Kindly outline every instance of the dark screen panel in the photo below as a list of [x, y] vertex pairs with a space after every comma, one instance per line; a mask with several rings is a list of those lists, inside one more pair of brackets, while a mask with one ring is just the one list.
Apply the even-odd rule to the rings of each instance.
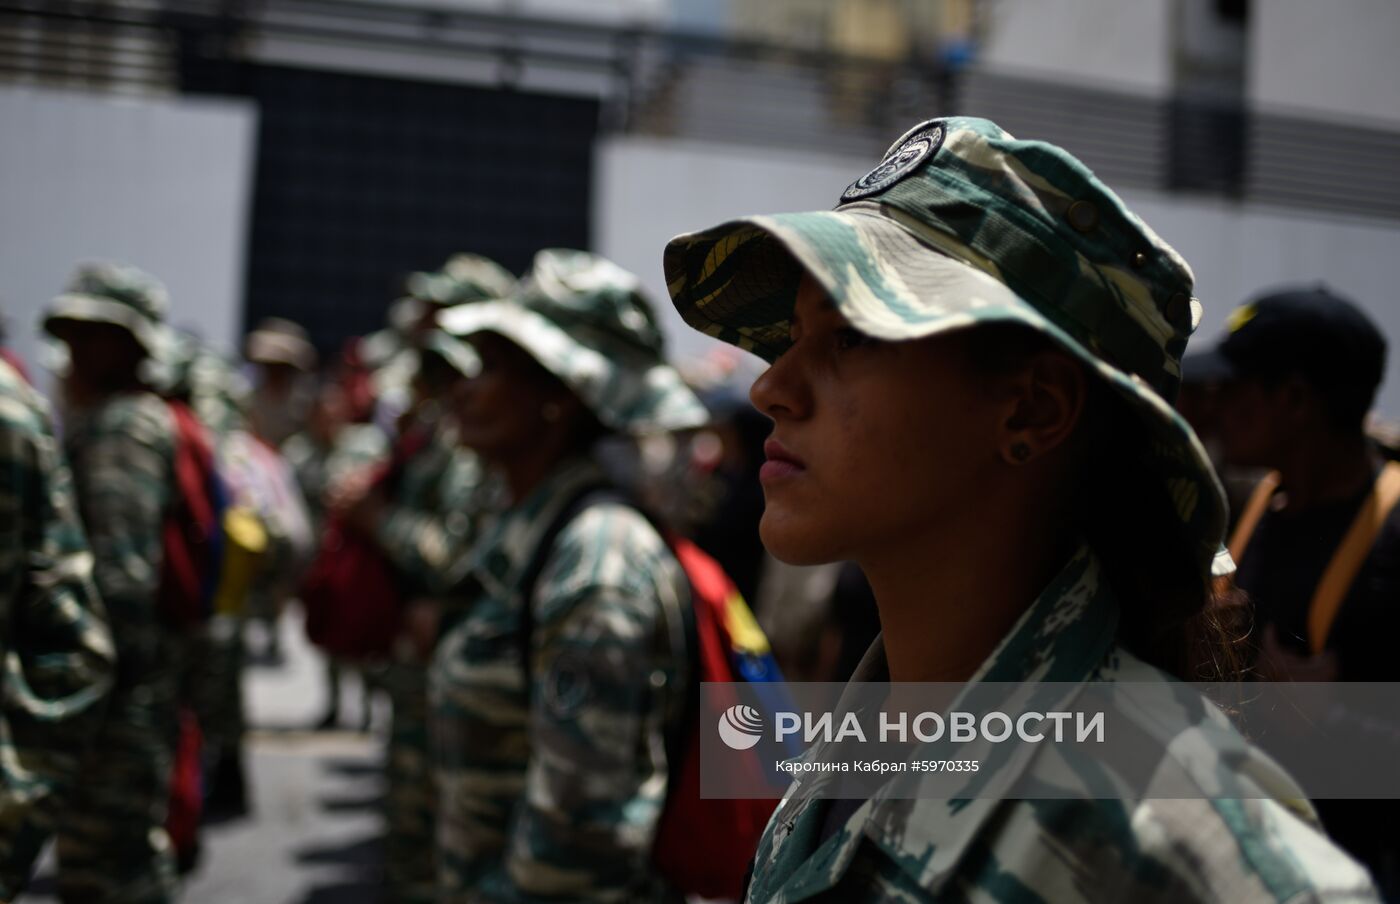
[[346, 337], [379, 329], [407, 271], [437, 267], [454, 251], [483, 253], [519, 274], [541, 246], [588, 248], [592, 156], [599, 115], [596, 100], [256, 65], [244, 70], [241, 88], [259, 103], [260, 121], [244, 323], [274, 314], [302, 322], [323, 352], [337, 347]]

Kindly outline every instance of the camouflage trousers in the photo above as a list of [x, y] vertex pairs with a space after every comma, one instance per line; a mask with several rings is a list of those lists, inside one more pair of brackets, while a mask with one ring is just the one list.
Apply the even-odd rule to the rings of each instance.
[[184, 680], [185, 700], [197, 713], [205, 750], [213, 752], [237, 750], [241, 743], [245, 728], [244, 704], [241, 679], [246, 656], [243, 637], [244, 618], [221, 614], [214, 617], [200, 634], [191, 641]]
[[436, 871], [434, 851], [436, 808], [428, 744], [427, 666], [421, 663], [393, 663], [382, 674], [381, 679], [391, 701], [392, 719], [386, 757], [385, 836], [384, 853], [386, 900], [392, 904], [432, 904], [436, 899]]
[[178, 668], [165, 668], [129, 682], [119, 679], [92, 747], [83, 764], [78, 783], [57, 822], [58, 892], [63, 902], [108, 902], [126, 904], [162, 904], [173, 900], [178, 887], [171, 844], [165, 829], [177, 732], [176, 707]]
[[[8, 735], [0, 739], [0, 809], [0, 901], [13, 901], [26, 885], [43, 846], [53, 834], [57, 816], [66, 805], [68, 795], [57, 796], [39, 782], [30, 781], [24, 769], [32, 764], [34, 753], [21, 757], [17, 749], [23, 745]], [[70, 748], [46, 751], [46, 764], [66, 774], [75, 774], [79, 766], [78, 758], [86, 746], [87, 739], [74, 737]]]

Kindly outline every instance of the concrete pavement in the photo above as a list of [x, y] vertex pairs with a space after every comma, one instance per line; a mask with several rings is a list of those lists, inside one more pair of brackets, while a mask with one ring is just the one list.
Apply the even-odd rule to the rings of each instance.
[[[380, 866], [379, 848], [382, 734], [389, 716], [385, 701], [375, 700], [369, 735], [350, 731], [314, 732], [307, 730], [325, 711], [326, 684], [323, 661], [304, 639], [298, 611], [290, 611], [278, 623], [284, 661], [277, 665], [252, 665], [244, 675], [250, 730], [247, 746], [248, 778], [253, 807], [248, 817], [204, 827], [202, 862], [186, 881], [181, 901], [203, 904], [366, 904], [376, 901]], [[26, 904], [54, 903], [51, 853], [46, 856], [30, 891], [17, 900]], [[359, 723], [361, 693], [356, 680], [342, 692], [342, 714], [347, 723]]]

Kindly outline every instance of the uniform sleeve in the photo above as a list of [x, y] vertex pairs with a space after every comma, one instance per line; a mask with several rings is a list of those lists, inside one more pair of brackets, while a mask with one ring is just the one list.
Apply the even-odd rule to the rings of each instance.
[[[665, 566], [575, 553], [562, 542], [558, 568], [541, 578], [541, 623], [536, 627], [530, 720], [531, 750], [524, 797], [515, 804], [504, 862], [480, 884], [483, 900], [516, 902], [544, 898], [567, 900], [628, 901], [649, 898], [644, 889], [651, 876], [650, 855], [667, 788], [665, 730], [678, 670], [659, 633], [663, 618], [656, 588], [668, 585]], [[624, 580], [621, 572], [652, 574], [656, 582]], [[569, 591], [588, 575], [603, 579]]]
[[459, 455], [452, 455], [437, 481], [417, 498], [405, 498], [390, 502], [377, 528], [377, 542], [399, 573], [408, 577], [422, 593], [441, 594], [449, 591], [451, 566], [460, 559], [476, 534], [474, 495], [479, 485], [479, 471], [472, 462]]
[[134, 419], [122, 424], [116, 417], [99, 424], [74, 448], [72, 461], [74, 482], [83, 522], [94, 556], [94, 574], [98, 592], [106, 605], [118, 649], [135, 659], [146, 644], [161, 634], [157, 604], [162, 558], [162, 522], [169, 495], [171, 458], [169, 431], [148, 420]]
[[78, 769], [78, 761], [96, 729], [103, 699], [111, 684], [115, 656], [106, 618], [92, 581], [92, 559], [78, 521], [68, 470], [48, 429], [24, 429], [0, 417], [0, 585], [4, 591], [2, 696], [0, 702], [5, 731], [0, 736], [0, 814], [0, 899], [10, 900], [26, 878]]

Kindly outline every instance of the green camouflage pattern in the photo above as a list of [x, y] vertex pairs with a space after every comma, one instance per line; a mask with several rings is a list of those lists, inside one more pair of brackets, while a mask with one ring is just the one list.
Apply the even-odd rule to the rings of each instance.
[[[379, 522], [378, 542], [396, 569], [405, 601], [427, 596], [442, 598], [448, 588], [453, 567], [466, 556], [477, 531], [483, 478], [477, 457], [458, 445], [434, 405], [429, 402], [417, 416], [419, 427], [432, 430], [430, 441], [406, 463], [400, 484]], [[437, 875], [433, 839], [437, 811], [429, 755], [427, 685], [427, 663], [403, 650], [379, 677], [391, 701], [392, 713], [385, 763], [386, 780], [384, 857], [387, 900], [409, 904], [433, 904]], [[453, 613], [445, 610], [443, 620], [452, 620]]]
[[150, 357], [161, 360], [168, 354], [170, 338], [164, 324], [169, 306], [168, 294], [164, 285], [154, 276], [133, 266], [109, 262], [80, 264], [64, 292], [56, 297], [44, 312], [43, 329], [52, 334], [61, 321], [70, 320], [110, 323], [127, 329], [142, 345]]
[[470, 344], [439, 329], [432, 329], [420, 338], [420, 355], [436, 355], [449, 364], [457, 373], [468, 378], [476, 376], [480, 371], [480, 361], [475, 351]]
[[480, 507], [479, 497], [486, 483], [479, 460], [474, 453], [456, 444], [455, 435], [435, 405], [429, 404], [416, 418], [432, 433], [427, 443], [405, 464], [400, 484], [377, 526], [376, 540], [405, 581], [405, 597], [441, 594], [449, 588], [452, 569], [470, 547], [476, 528], [474, 515]]
[[[559, 532], [528, 601], [520, 599], [520, 583], [548, 527], [579, 492], [604, 482], [602, 470], [589, 460], [564, 463], [526, 498], [498, 518], [477, 543], [462, 592], [472, 597], [465, 616], [442, 638], [430, 670], [434, 768], [440, 805], [437, 842], [441, 903], [548, 900], [623, 902], [678, 900], [650, 865], [651, 846], [668, 787], [664, 737], [686, 698], [687, 667], [681, 613], [689, 601], [689, 582], [650, 522], [630, 507], [600, 502], [579, 513]], [[521, 614], [526, 604], [534, 610], [528, 690], [521, 655]]]
[[[1057, 696], [1036, 709], [1070, 711], [1078, 690], [1093, 683], [1118, 682], [1160, 687], [1181, 703], [1178, 720], [1162, 719], [1162, 706], [1135, 724], [1159, 743], [1198, 792], [1175, 799], [1099, 800], [1115, 777], [1067, 766], [1050, 745], [1016, 745], [999, 766], [1035, 786], [1062, 789], [1061, 799], [1016, 800], [977, 796], [987, 773], [969, 773], [961, 790], [920, 798], [919, 784], [934, 780], [918, 773], [898, 774], [859, 807], [829, 839], [820, 840], [827, 805], [816, 796], [825, 777], [819, 774], [795, 782], [771, 819], [757, 851], [747, 902], [774, 904], [797, 901], [848, 902], [877, 901], [1235, 902], [1378, 901], [1367, 872], [1327, 839], [1303, 794], [1285, 772], [1238, 734], [1222, 712], [1193, 689], [1133, 657], [1114, 641], [1119, 608], [1094, 554], [1082, 546], [978, 670], [964, 696], [996, 682], [1051, 682]], [[877, 640], [851, 679], [853, 683], [889, 681], [881, 640]], [[820, 759], [825, 745], [819, 744], [803, 756]]]
[[549, 249], [537, 253], [531, 271], [521, 282], [516, 297], [508, 300], [482, 302], [445, 309], [438, 317], [439, 327], [462, 338], [481, 332], [495, 332], [519, 346], [572, 389], [605, 427], [634, 434], [700, 427], [707, 419], [707, 412], [674, 369], [664, 362], [664, 339], [637, 277], [604, 258], [581, 251]]
[[671, 240], [664, 254], [669, 293], [682, 317], [695, 328], [772, 361], [786, 349], [797, 287], [804, 272], [820, 283], [854, 327], [878, 339], [910, 340], [991, 322], [1017, 322], [1042, 331], [1100, 375], [1129, 403], [1152, 433], [1148, 459], [1167, 489], [1203, 570], [1230, 568], [1219, 554], [1226, 521], [1226, 499], [1194, 431], [1170, 408], [1180, 384], [1180, 358], [1200, 317], [1200, 303], [1192, 297], [1193, 275], [1185, 262], [1080, 162], [1053, 144], [1016, 140], [987, 120], [955, 117], [918, 125], [893, 145], [879, 166], [848, 189], [850, 200], [831, 211], [747, 217]]
[[510, 272], [495, 262], [483, 256], [469, 253], [452, 255], [439, 271], [413, 273], [407, 278], [406, 289], [411, 297], [435, 306], [449, 306], [478, 301], [504, 298], [512, 295], [517, 280]]
[[381, 463], [388, 455], [388, 439], [378, 427], [366, 424], [347, 424], [342, 427], [330, 445], [319, 444], [308, 432], [303, 431], [288, 439], [281, 451], [296, 477], [318, 537], [327, 513], [326, 501], [328, 492], [346, 478]]
[[195, 335], [179, 332], [171, 337], [159, 385], [160, 392], [167, 397], [185, 400], [198, 419], [218, 438], [237, 430], [247, 429], [247, 411], [251, 398], [252, 387], [234, 364]]
[[171, 844], [164, 828], [176, 734], [177, 677], [183, 652], [183, 638], [165, 622], [157, 606], [162, 556], [162, 523], [174, 494], [174, 424], [166, 403], [150, 392], [119, 393], [69, 418], [65, 440], [79, 508], [94, 556], [94, 581], [108, 611], [118, 662], [115, 686], [91, 752], [82, 765], [81, 779], [58, 825], [59, 892], [65, 900], [170, 901], [176, 890]]
[[0, 900], [13, 901], [26, 882], [43, 842], [53, 834], [58, 816], [78, 779], [82, 756], [97, 729], [114, 674], [115, 652], [105, 613], [92, 579], [93, 559], [80, 523], [69, 470], [55, 438], [49, 406], [12, 367], [0, 360], [0, 607], [0, 773]]

